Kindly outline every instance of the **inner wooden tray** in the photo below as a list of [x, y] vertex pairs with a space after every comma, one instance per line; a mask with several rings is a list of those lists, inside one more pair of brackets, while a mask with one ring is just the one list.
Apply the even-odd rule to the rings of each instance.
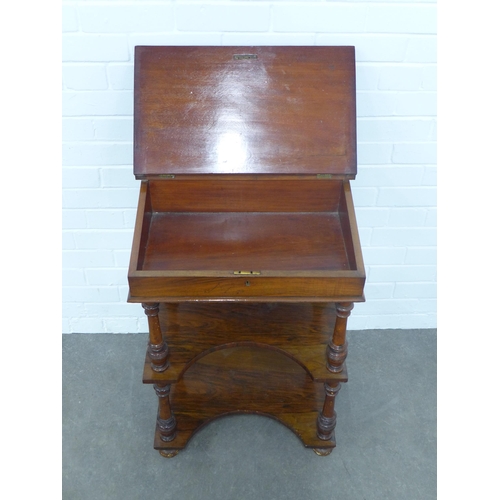
[[146, 181], [142, 183], [129, 277], [131, 302], [160, 301], [208, 300], [232, 298], [257, 301], [262, 298], [292, 299], [318, 297], [322, 300], [362, 300], [364, 272], [351, 195], [348, 181], [308, 179], [252, 179], [242, 180], [209, 178], [201, 179], [185, 179]]
[[140, 270], [281, 270], [349, 270], [351, 266], [342, 233], [339, 213], [281, 213], [269, 212], [175, 213], [152, 213], [146, 243], [138, 264]]

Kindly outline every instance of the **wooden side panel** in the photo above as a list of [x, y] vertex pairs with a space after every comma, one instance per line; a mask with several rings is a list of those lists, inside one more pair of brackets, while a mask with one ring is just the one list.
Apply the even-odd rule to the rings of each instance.
[[133, 272], [137, 269], [141, 268], [146, 247], [145, 243], [148, 237], [151, 220], [151, 200], [147, 181], [142, 181], [141, 184], [134, 232], [129, 269], [129, 273]]
[[188, 180], [179, 179], [150, 181], [151, 200], [153, 211], [158, 212], [318, 212], [323, 211], [330, 212], [337, 211], [342, 189], [342, 181], [336, 180], [315, 179], [311, 180], [293, 179], [227, 180], [203, 177], [198, 179]]
[[356, 261], [351, 229], [349, 221], [349, 217], [347, 205], [347, 201], [344, 190], [342, 190], [339, 203], [339, 219], [342, 232], [345, 249], [347, 257], [349, 264], [352, 269], [356, 269]]
[[166, 277], [147, 277], [129, 276], [130, 294], [132, 299], [136, 297], [165, 297], [166, 301], [170, 298], [182, 298], [182, 300], [200, 300], [204, 298], [239, 299], [252, 298], [258, 301], [266, 297], [281, 298], [295, 298], [299, 301], [310, 301], [310, 297], [324, 298], [328, 297], [333, 301], [342, 296], [362, 297], [365, 278], [353, 277], [325, 278], [267, 277], [255, 276], [246, 278], [242, 277]]
[[352, 269], [358, 270], [364, 277], [365, 275], [364, 265], [356, 220], [351, 190], [349, 181], [344, 181], [344, 184], [339, 204], [339, 214], [345, 247], [349, 263]]

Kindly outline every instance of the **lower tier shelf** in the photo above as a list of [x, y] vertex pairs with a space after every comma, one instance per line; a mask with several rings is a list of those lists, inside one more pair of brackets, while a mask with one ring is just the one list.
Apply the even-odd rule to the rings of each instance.
[[158, 428], [156, 430], [154, 446], [157, 450], [179, 450], [184, 448], [190, 439], [197, 431], [217, 417], [233, 414], [256, 414], [274, 418], [292, 430], [302, 441], [305, 446], [317, 449], [325, 454], [335, 446], [334, 433], [330, 440], [322, 440], [316, 436], [316, 420], [323, 406], [325, 396], [324, 383], [313, 382], [307, 372], [293, 360], [278, 351], [249, 346], [238, 346], [215, 351], [205, 356], [189, 367], [177, 383], [172, 384], [170, 396], [171, 407], [177, 423], [177, 432], [173, 441], [165, 442], [161, 440]]
[[150, 357], [146, 355], [143, 377], [143, 383], [175, 383], [183, 377], [184, 371], [206, 354], [222, 348], [226, 350], [230, 346], [243, 345], [266, 346], [282, 353], [286, 353], [305, 369], [311, 378], [318, 382], [337, 380], [341, 382], [348, 381], [345, 369], [338, 373], [328, 372], [326, 350], [334, 329], [336, 314], [335, 304], [305, 303], [296, 304], [286, 303], [202, 303], [160, 304], [159, 317], [161, 328], [169, 347], [169, 368], [163, 372], [154, 372], [151, 368]]

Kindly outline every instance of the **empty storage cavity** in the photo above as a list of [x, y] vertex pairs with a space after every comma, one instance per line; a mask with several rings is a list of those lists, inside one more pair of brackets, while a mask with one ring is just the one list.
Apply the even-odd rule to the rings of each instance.
[[252, 213], [228, 212], [226, 213], [154, 213], [151, 220], [148, 240], [141, 269], [156, 270], [335, 270], [350, 269], [342, 236], [338, 213]]
[[348, 205], [344, 182], [336, 180], [275, 179], [271, 180], [225, 180], [216, 178], [203, 180], [179, 180], [149, 181], [143, 197], [143, 222], [138, 255], [137, 270], [148, 271], [346, 271], [357, 269], [351, 234]]

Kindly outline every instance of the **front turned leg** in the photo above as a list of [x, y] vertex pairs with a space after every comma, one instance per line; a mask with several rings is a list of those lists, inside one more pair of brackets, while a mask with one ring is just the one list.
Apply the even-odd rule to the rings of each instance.
[[340, 382], [328, 382], [324, 384], [326, 394], [323, 409], [319, 414], [317, 420], [317, 436], [322, 440], [329, 441], [331, 438], [336, 425], [336, 413], [334, 409], [336, 395], [340, 389]]
[[162, 441], [167, 442], [172, 441], [176, 435], [176, 419], [171, 409], [169, 397], [170, 393], [170, 385], [168, 384], [162, 385], [154, 384], [154, 389], [159, 399], [159, 406], [157, 418], [157, 423], [160, 433], [160, 437]]
[[353, 307], [353, 302], [336, 303], [336, 320], [333, 335], [327, 347], [327, 367], [329, 371], [336, 373], [341, 372], [343, 368], [344, 362], [347, 356], [346, 327], [348, 318]]
[[149, 332], [149, 336], [148, 353], [151, 360], [151, 367], [154, 372], [163, 372], [169, 367], [168, 358], [168, 347], [164, 339], [162, 334], [158, 315], [159, 311], [159, 303], [143, 303], [142, 306], [148, 318]]

